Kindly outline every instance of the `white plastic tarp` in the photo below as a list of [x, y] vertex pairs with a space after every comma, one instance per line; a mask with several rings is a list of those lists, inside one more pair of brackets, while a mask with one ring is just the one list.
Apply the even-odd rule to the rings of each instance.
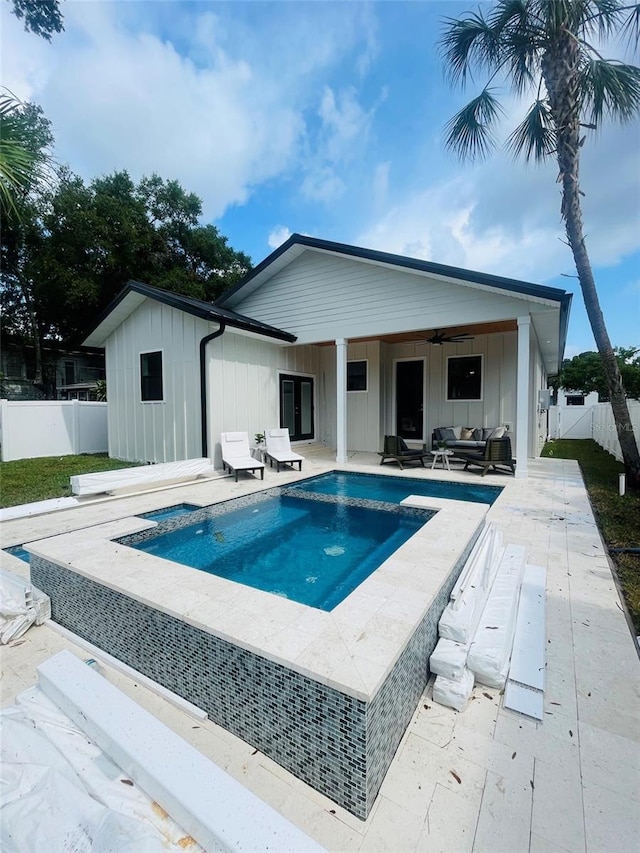
[[464, 672], [461, 678], [457, 679], [448, 679], [442, 676], [438, 675], [434, 682], [433, 693], [433, 700], [438, 703], [447, 707], [450, 707], [458, 711], [463, 711], [466, 706], [473, 689], [474, 683], [474, 674], [465, 668]]
[[505, 686], [512, 648], [520, 589], [525, 563], [525, 550], [523, 546], [509, 545], [506, 549], [469, 650], [467, 665], [474, 674], [477, 681], [488, 686], [501, 689]]
[[468, 654], [468, 646], [444, 638], [440, 638], [430, 658], [429, 667], [431, 672], [449, 679], [458, 679], [463, 676], [466, 666], [466, 662]]
[[472, 569], [468, 572], [466, 565], [463, 570], [464, 582], [457, 592], [457, 597], [446, 606], [440, 618], [438, 629], [441, 637], [466, 645], [470, 643], [475, 633], [503, 553], [501, 534], [495, 533], [486, 539], [478, 554], [473, 555]]
[[201, 847], [178, 826], [93, 743], [36, 686], [20, 694], [15, 704], [0, 713], [2, 728], [1, 751], [3, 782], [0, 797], [0, 847], [4, 853], [21, 853], [27, 851], [69, 851], [76, 853], [159, 853], [169, 851], [202, 851]]

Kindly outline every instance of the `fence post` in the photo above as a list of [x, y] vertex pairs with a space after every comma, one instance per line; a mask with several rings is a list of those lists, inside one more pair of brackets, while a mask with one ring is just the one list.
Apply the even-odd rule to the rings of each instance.
[[10, 458], [9, 451], [10, 447], [9, 436], [8, 407], [8, 401], [3, 398], [0, 402], [0, 418], [1, 434], [0, 455], [1, 461], [8, 461]]
[[78, 449], [80, 437], [80, 431], [79, 420], [80, 416], [79, 405], [79, 401], [75, 398], [72, 402], [72, 410], [73, 414], [72, 421], [73, 426], [72, 441], [72, 450], [74, 455], [79, 455], [79, 451]]

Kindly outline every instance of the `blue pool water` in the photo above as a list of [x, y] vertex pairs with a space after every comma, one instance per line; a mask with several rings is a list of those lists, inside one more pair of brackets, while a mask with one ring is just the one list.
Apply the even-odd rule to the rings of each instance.
[[21, 546], [13, 546], [2, 549], [7, 553], [11, 554], [24, 562], [29, 563], [30, 561], [30, 554]]
[[139, 517], [156, 521], [160, 521], [180, 517], [188, 514], [201, 508], [201, 507], [185, 503], [181, 503], [173, 506], [144, 513], [141, 513], [137, 516]]
[[360, 498], [383, 501], [391, 503], [399, 503], [411, 494], [416, 495], [478, 502], [492, 504], [502, 491], [501, 487], [401, 477], [335, 471], [302, 481], [289, 488], [304, 491], [353, 498]]
[[142, 541], [132, 546], [140, 550], [327, 611], [336, 606], [424, 524], [431, 514], [394, 512], [330, 502], [281, 496]]

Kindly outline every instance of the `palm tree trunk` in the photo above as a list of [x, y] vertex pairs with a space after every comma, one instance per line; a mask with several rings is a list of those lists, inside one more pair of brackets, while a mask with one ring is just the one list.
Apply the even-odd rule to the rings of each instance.
[[569, 244], [572, 251], [587, 313], [598, 351], [601, 357], [610, 397], [612, 410], [625, 468], [631, 484], [640, 487], [640, 456], [632, 425], [621, 375], [606, 327], [584, 238], [579, 183], [580, 150], [581, 146], [578, 103], [579, 81], [578, 71], [579, 55], [577, 41], [565, 30], [559, 34], [542, 58], [542, 71], [556, 128], [557, 146], [556, 153], [562, 187], [562, 201], [561, 212]]

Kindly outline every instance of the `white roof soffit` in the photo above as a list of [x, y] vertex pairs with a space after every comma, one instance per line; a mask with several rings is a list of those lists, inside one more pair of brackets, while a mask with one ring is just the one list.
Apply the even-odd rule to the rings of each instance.
[[102, 347], [107, 339], [118, 327], [125, 320], [149, 297], [131, 290], [113, 309], [103, 321], [91, 333], [82, 344], [86, 346]]

